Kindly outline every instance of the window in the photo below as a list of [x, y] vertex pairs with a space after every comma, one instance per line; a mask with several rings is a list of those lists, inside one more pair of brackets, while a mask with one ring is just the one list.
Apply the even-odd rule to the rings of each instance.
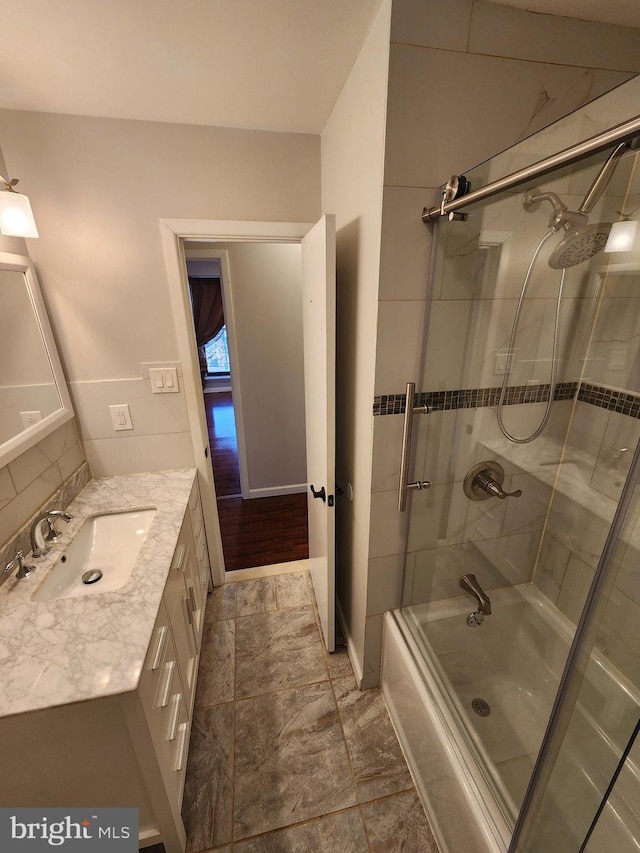
[[205, 344], [205, 349], [208, 375], [230, 374], [229, 352], [228, 351], [226, 325], [215, 336]]

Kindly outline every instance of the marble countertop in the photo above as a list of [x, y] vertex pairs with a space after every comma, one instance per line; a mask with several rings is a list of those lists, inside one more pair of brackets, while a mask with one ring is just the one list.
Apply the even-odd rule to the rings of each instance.
[[[29, 578], [18, 580], [14, 576], [0, 587], [0, 718], [53, 706], [103, 697], [136, 689], [146, 654], [196, 473], [194, 469], [176, 470], [118, 476], [91, 481], [67, 509], [74, 519], [68, 524], [57, 522], [62, 535], [45, 558], [27, 560], [38, 568]], [[86, 518], [97, 512], [153, 506], [157, 511], [127, 584], [120, 590], [37, 603], [30, 599]]]

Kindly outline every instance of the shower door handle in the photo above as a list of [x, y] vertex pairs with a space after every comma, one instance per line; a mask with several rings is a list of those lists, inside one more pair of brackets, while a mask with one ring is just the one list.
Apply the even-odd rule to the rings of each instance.
[[431, 411], [427, 405], [419, 406], [413, 406], [415, 394], [415, 383], [408, 382], [406, 388], [406, 397], [403, 430], [399, 484], [398, 511], [402, 512], [406, 510], [407, 496], [409, 490], [421, 490], [430, 488], [430, 481], [424, 481], [408, 482], [411, 450], [411, 443], [413, 424], [413, 415], [418, 414], [427, 414]]

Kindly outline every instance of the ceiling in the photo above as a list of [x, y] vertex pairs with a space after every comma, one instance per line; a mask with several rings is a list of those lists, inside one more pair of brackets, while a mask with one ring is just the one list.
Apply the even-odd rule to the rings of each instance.
[[0, 107], [40, 111], [316, 133], [323, 128], [382, 0], [2, 0], [0, 7]]
[[[299, 132], [318, 133], [323, 128], [382, 0], [1, 0], [0, 15], [0, 107], [27, 110]], [[504, 4], [539, 11], [640, 27], [640, 0], [496, 0]]]

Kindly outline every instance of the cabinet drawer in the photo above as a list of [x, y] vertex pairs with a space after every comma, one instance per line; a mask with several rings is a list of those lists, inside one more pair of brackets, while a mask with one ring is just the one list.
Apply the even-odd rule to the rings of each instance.
[[169, 752], [169, 785], [180, 805], [182, 801], [188, 756], [190, 731], [190, 722], [187, 707], [181, 698], [178, 710], [176, 725], [176, 734], [174, 739], [169, 742], [170, 747]]
[[201, 566], [206, 563], [208, 569], [208, 554], [206, 545], [206, 541], [202, 539], [199, 544], [196, 545], [197, 550], [196, 550], [198, 565]]
[[188, 742], [190, 730], [188, 713], [177, 667], [173, 671], [172, 686], [165, 705], [154, 709], [149, 720], [149, 725], [159, 766], [169, 795], [173, 802], [178, 802], [181, 796], [185, 769], [188, 755]]
[[139, 683], [139, 691], [142, 699], [146, 706], [150, 707], [153, 703], [164, 663], [168, 654], [175, 656], [171, 634], [169, 616], [163, 602], [161, 602], [148, 651], [145, 660]]
[[198, 653], [193, 624], [193, 611], [191, 603], [186, 587], [183, 582], [183, 593], [177, 604], [172, 617], [172, 627], [176, 650], [176, 655], [184, 688], [185, 698], [188, 708], [192, 707], [192, 698], [195, 690], [198, 662]]
[[205, 541], [203, 518], [199, 508], [198, 509], [197, 513], [192, 514], [191, 521], [196, 549], [198, 549], [201, 543]]
[[[194, 534], [199, 534], [202, 523], [202, 516], [201, 501], [197, 483], [194, 483], [194, 486], [190, 496], [189, 505], [190, 516]], [[200, 524], [200, 528], [198, 523], [198, 521]]]
[[184, 526], [174, 553], [169, 574], [166, 583], [163, 597], [168, 614], [170, 618], [175, 609], [178, 600], [181, 594], [183, 585], [182, 580], [184, 569], [188, 554], [189, 542], [189, 538], [184, 535]]
[[192, 513], [198, 509], [200, 502], [199, 486], [198, 485], [197, 478], [194, 482], [191, 492], [189, 500], [189, 507]]

